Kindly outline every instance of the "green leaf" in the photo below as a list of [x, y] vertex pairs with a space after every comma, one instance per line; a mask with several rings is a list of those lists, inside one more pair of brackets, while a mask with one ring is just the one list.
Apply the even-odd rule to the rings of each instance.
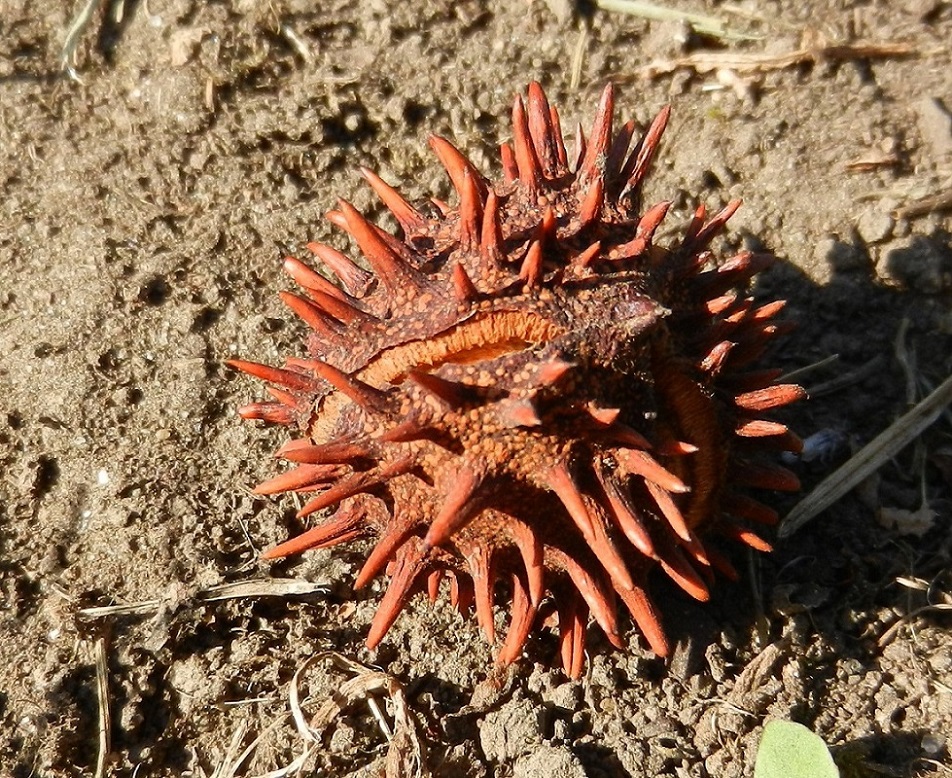
[[839, 778], [840, 774], [823, 740], [806, 727], [795, 722], [776, 720], [766, 724], [759, 746], [754, 769], [754, 778]]

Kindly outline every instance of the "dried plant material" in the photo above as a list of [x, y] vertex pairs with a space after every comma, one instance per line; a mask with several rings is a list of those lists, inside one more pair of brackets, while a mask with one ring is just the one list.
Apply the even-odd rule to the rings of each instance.
[[718, 84], [726, 88], [730, 88], [740, 100], [749, 101], [753, 100], [756, 91], [757, 83], [757, 79], [749, 77], [744, 78], [738, 75], [736, 71], [729, 69], [718, 69], [715, 74]]
[[317, 594], [326, 594], [329, 590], [328, 586], [299, 579], [264, 578], [252, 580], [220, 584], [195, 591], [194, 594], [172, 592], [165, 598], [148, 600], [135, 603], [85, 608], [78, 611], [78, 617], [90, 620], [102, 618], [147, 614], [156, 612], [173, 605], [177, 607], [188, 602], [199, 603], [246, 598], [302, 596]]
[[868, 149], [858, 157], [844, 165], [845, 169], [849, 172], [870, 172], [882, 168], [893, 167], [899, 164], [901, 160], [895, 151], [887, 151], [880, 149]]
[[896, 582], [911, 590], [924, 592], [930, 602], [926, 605], [915, 609], [898, 620], [877, 640], [878, 647], [883, 647], [892, 641], [903, 626], [914, 621], [920, 616], [927, 613], [952, 611], [952, 593], [939, 588], [937, 578], [930, 582], [919, 578], [897, 577]]
[[111, 722], [108, 680], [108, 671], [105, 638], [101, 637], [94, 644], [98, 709], [98, 737], [99, 745], [94, 776], [100, 778], [105, 775], [106, 760], [111, 751]]
[[806, 374], [834, 364], [840, 359], [840, 354], [832, 354], [824, 358], [815, 362], [796, 369], [782, 375], [778, 380], [784, 383], [800, 381], [801, 377]]
[[83, 83], [75, 68], [76, 62], [75, 55], [80, 41], [93, 16], [101, 4], [103, 0], [88, 0], [73, 19], [67, 32], [61, 52], [60, 61], [61, 67], [72, 80], [78, 83]]
[[915, 511], [897, 508], [884, 507], [879, 510], [877, 518], [880, 525], [888, 529], [894, 530], [901, 535], [910, 535], [920, 538], [933, 528], [937, 513], [925, 504]]
[[814, 399], [821, 396], [837, 392], [861, 382], [867, 378], [880, 373], [885, 364], [885, 358], [881, 353], [855, 370], [843, 373], [826, 382], [807, 387], [808, 396]]
[[782, 54], [775, 54], [721, 51], [701, 51], [674, 59], [657, 59], [639, 71], [642, 76], [649, 79], [672, 73], [679, 69], [690, 69], [701, 75], [727, 69], [742, 73], [762, 73], [807, 64], [813, 65], [825, 62], [838, 62], [859, 59], [878, 59], [923, 55], [911, 44], [888, 42], [858, 41], [851, 43], [830, 43], [822, 38], [808, 45], [805, 39], [801, 48]]
[[742, 709], [756, 711], [762, 708], [762, 695], [768, 679], [774, 672], [779, 663], [784, 659], [790, 647], [790, 641], [787, 637], [768, 645], [744, 668], [727, 698], [728, 702]]
[[934, 212], [940, 212], [952, 209], [952, 186], [935, 194], [924, 197], [906, 205], [896, 208], [893, 213], [894, 217], [898, 219], [909, 219]]
[[794, 507], [780, 525], [778, 536], [788, 537], [851, 490], [916, 438], [941, 415], [945, 406], [952, 402], [952, 376], [949, 376], [938, 388], [906, 414], [896, 421], [833, 473], [821, 482], [810, 494]]
[[200, 590], [195, 597], [200, 601], [217, 601], [231, 599], [271, 597], [305, 596], [315, 594], [327, 594], [330, 590], [328, 586], [300, 579], [276, 578], [263, 578], [253, 580], [233, 582], [216, 585]]
[[182, 67], [192, 59], [208, 30], [204, 27], [191, 27], [177, 30], [170, 35], [169, 48], [170, 60], [173, 67]]
[[693, 31], [699, 34], [724, 40], [755, 40], [761, 37], [731, 29], [723, 20], [713, 16], [689, 12], [655, 3], [638, 0], [596, 0], [596, 4], [600, 9], [611, 12], [616, 12], [651, 20], [683, 22], [687, 23]]
[[[425, 762], [425, 754], [401, 685], [395, 678], [383, 672], [351, 660], [339, 653], [329, 651], [317, 654], [298, 670], [291, 684], [290, 699], [295, 722], [303, 738], [311, 742], [319, 742], [323, 731], [347, 708], [361, 701], [367, 703], [389, 743], [384, 772], [388, 778], [424, 777], [430, 774]], [[299, 692], [300, 677], [304, 670], [313, 663], [329, 659], [337, 669], [353, 676], [331, 692], [330, 697], [307, 722]], [[375, 699], [376, 695], [386, 696], [393, 719], [392, 727]]]

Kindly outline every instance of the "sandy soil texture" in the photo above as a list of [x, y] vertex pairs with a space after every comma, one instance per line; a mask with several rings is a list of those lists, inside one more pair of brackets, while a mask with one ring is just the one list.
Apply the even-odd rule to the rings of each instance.
[[[683, 228], [695, 206], [744, 198], [724, 243], [767, 247], [782, 259], [757, 282], [757, 293], [789, 300], [786, 318], [799, 325], [771, 357], [789, 371], [838, 356], [801, 377], [815, 397], [788, 416], [804, 437], [824, 432], [826, 443], [795, 467], [808, 489], [948, 376], [952, 367], [952, 117], [952, 5], [940, 0], [672, 1], [670, 5], [715, 15], [752, 40], [699, 37], [680, 22], [647, 20], [560, 0], [365, 2], [151, 0], [101, 3], [76, 41], [76, 81], [64, 76], [60, 61], [65, 34], [85, 3], [0, 0], [0, 776], [94, 775], [139, 776], [259, 775], [290, 765], [304, 752], [307, 775], [573, 776], [750, 776], [761, 727], [770, 718], [793, 718], [821, 733], [848, 776], [952, 775], [952, 620], [936, 606], [951, 604], [952, 422], [947, 414], [890, 464], [767, 556], [735, 554], [743, 581], [719, 584], [709, 605], [695, 604], [659, 577], [655, 589], [677, 650], [667, 662], [654, 658], [632, 632], [623, 653], [593, 635], [586, 677], [571, 683], [554, 664], [556, 639], [543, 631], [512, 673], [494, 672], [490, 646], [445, 602], [414, 601], [375, 653], [362, 646], [381, 588], [354, 593], [350, 585], [367, 549], [359, 544], [270, 565], [257, 560], [262, 549], [287, 536], [294, 526], [292, 501], [256, 498], [249, 488], [276, 471], [272, 453], [284, 436], [238, 421], [234, 408], [259, 397], [262, 388], [223, 367], [235, 355], [275, 364], [303, 348], [304, 329], [279, 302], [281, 257], [316, 239], [350, 250], [321, 215], [344, 196], [379, 220], [381, 208], [356, 171], [367, 164], [417, 202], [452, 191], [425, 143], [430, 131], [449, 137], [488, 174], [499, 174], [496, 143], [507, 138], [512, 95], [537, 78], [560, 107], [566, 129], [589, 120], [605, 80], [617, 82], [620, 113], [644, 125], [667, 102], [674, 113], [647, 195], [675, 201], [668, 222]], [[294, 690], [318, 737], [307, 741], [289, 711]], [[915, 204], [946, 192], [935, 208]], [[102, 744], [103, 699], [110, 742]], [[783, 513], [797, 498], [775, 500]]]

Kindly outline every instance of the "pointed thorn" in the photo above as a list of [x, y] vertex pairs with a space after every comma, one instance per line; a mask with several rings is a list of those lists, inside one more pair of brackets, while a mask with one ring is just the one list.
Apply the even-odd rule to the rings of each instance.
[[723, 521], [718, 528], [719, 532], [729, 538], [744, 544], [762, 553], [771, 553], [773, 549], [772, 545], [757, 535], [752, 531], [727, 521]]
[[745, 410], [754, 411], [761, 411], [783, 406], [807, 397], [806, 391], [798, 385], [792, 384], [781, 384], [737, 395], [734, 400], [736, 406]]
[[442, 582], [444, 575], [444, 571], [441, 569], [435, 569], [427, 576], [427, 594], [431, 603], [435, 603], [438, 598], [440, 585]]
[[433, 432], [432, 428], [422, 426], [417, 422], [410, 419], [407, 419], [388, 430], [378, 437], [381, 442], [407, 442], [428, 439]]
[[620, 638], [617, 626], [617, 613], [615, 608], [613, 592], [605, 583], [601, 576], [594, 576], [576, 560], [564, 552], [555, 552], [554, 556], [565, 569], [583, 600], [590, 610], [595, 620], [610, 642], [617, 647], [621, 647]]
[[379, 539], [358, 574], [354, 582], [354, 589], [359, 590], [363, 588], [373, 580], [394, 557], [413, 532], [415, 525], [412, 521], [402, 521], [388, 529]]
[[301, 465], [280, 475], [263, 482], [253, 489], [252, 493], [258, 495], [271, 495], [289, 491], [295, 491], [327, 483], [334, 480], [340, 473], [340, 467], [328, 465]]
[[543, 476], [548, 486], [559, 498], [569, 515], [584, 537], [589, 542], [595, 537], [592, 519], [583, 497], [568, 468], [563, 462], [550, 468]]
[[657, 610], [643, 588], [639, 586], [630, 591], [621, 594], [621, 598], [642, 634], [647, 641], [652, 651], [660, 657], [667, 657], [670, 652], [670, 645], [661, 625], [659, 615]]
[[749, 317], [749, 321], [760, 322], [766, 321], [772, 318], [785, 308], [787, 300], [777, 300], [759, 307], [754, 310]]
[[753, 420], [743, 420], [739, 421], [734, 431], [737, 436], [752, 438], [769, 437], [785, 435], [790, 431], [785, 425], [767, 420], [755, 419]]
[[530, 601], [534, 607], [538, 607], [542, 600], [545, 590], [544, 575], [545, 569], [542, 543], [535, 531], [522, 521], [512, 520], [510, 524], [510, 532], [525, 565]]
[[298, 285], [309, 291], [320, 291], [327, 295], [335, 296], [343, 302], [347, 299], [343, 291], [334, 284], [294, 257], [286, 257], [283, 261], [283, 269]]
[[601, 408], [590, 405], [585, 409], [588, 414], [596, 423], [599, 427], [609, 427], [615, 424], [621, 413], [621, 409], [617, 408]]
[[633, 150], [621, 173], [621, 179], [626, 182], [619, 197], [623, 197], [633, 192], [637, 193], [642, 182], [648, 170], [666, 127], [670, 116], [671, 109], [669, 105], [664, 107], [654, 119], [643, 137]]
[[601, 253], [601, 242], [595, 242], [583, 251], [575, 256], [571, 261], [571, 266], [580, 270], [585, 270], [591, 267], [597, 260], [602, 258]]
[[426, 567], [426, 557], [419, 544], [406, 543], [401, 549], [395, 561], [394, 570], [387, 590], [381, 601], [370, 628], [366, 641], [367, 648], [373, 650], [377, 646], [394, 622], [410, 596], [417, 578]]
[[530, 633], [536, 612], [536, 604], [532, 602], [527, 594], [526, 586], [519, 574], [513, 573], [511, 577], [512, 581], [512, 597], [510, 609], [510, 621], [504, 644], [497, 657], [497, 665], [505, 666], [517, 660], [521, 654]]
[[770, 526], [776, 525], [779, 521], [779, 514], [773, 509], [746, 495], [729, 492], [723, 495], [721, 499], [721, 506], [724, 511], [732, 516]]
[[480, 505], [474, 496], [483, 480], [484, 474], [478, 469], [468, 464], [463, 464], [458, 468], [456, 476], [447, 492], [439, 513], [431, 523], [424, 540], [425, 547], [430, 548], [441, 545], [479, 513]]
[[299, 413], [303, 413], [309, 409], [310, 405], [309, 401], [299, 395], [271, 386], [267, 386], [266, 391], [277, 401], [288, 408]]
[[585, 623], [587, 615], [585, 606], [575, 598], [559, 606], [560, 651], [564, 672], [572, 679], [580, 678], [584, 667]]
[[657, 505], [663, 516], [677, 536], [686, 542], [690, 542], [692, 536], [682, 513], [672, 498], [671, 493], [651, 481], [646, 481], [645, 485]]
[[673, 439], [668, 439], [656, 447], [657, 453], [662, 456], [683, 456], [696, 453], [699, 449], [699, 447], [690, 443]]
[[365, 167], [360, 167], [361, 173], [386, 207], [390, 210], [401, 226], [405, 234], [409, 235], [423, 231], [426, 222], [423, 216], [398, 193], [393, 187], [388, 184], [374, 172]]
[[293, 462], [304, 464], [345, 464], [357, 459], [369, 458], [371, 454], [370, 450], [365, 447], [346, 439], [337, 440], [318, 445], [312, 444], [308, 439], [291, 441], [277, 451], [274, 456]]
[[298, 372], [276, 368], [259, 363], [242, 360], [233, 359], [225, 361], [227, 366], [266, 381], [284, 386], [292, 390], [311, 393], [316, 393], [319, 388], [311, 378]]
[[381, 483], [404, 474], [413, 467], [413, 458], [407, 457], [383, 468], [372, 471], [355, 473], [340, 480], [336, 484], [307, 503], [296, 513], [298, 519], [303, 518], [313, 513], [336, 504], [347, 498], [367, 491]]
[[413, 369], [407, 375], [412, 381], [431, 394], [438, 398], [451, 407], [457, 408], [479, 401], [479, 395], [476, 387], [440, 377], [432, 373], [428, 373], [421, 370]]
[[738, 296], [736, 292], [730, 292], [726, 294], [709, 300], [703, 303], [702, 307], [705, 312], [713, 316], [723, 314], [727, 311], [737, 302]]
[[587, 178], [603, 175], [611, 138], [614, 107], [614, 91], [613, 86], [610, 81], [604, 88], [592, 127], [591, 134], [586, 152], [578, 171], [580, 177]]
[[327, 245], [311, 241], [306, 247], [326, 265], [339, 279], [348, 293], [358, 298], [363, 296], [372, 282], [372, 276], [352, 262], [349, 258]]
[[283, 303], [313, 330], [330, 340], [337, 340], [340, 336], [339, 323], [325, 313], [322, 309], [312, 302], [290, 292], [282, 291], [278, 294]]
[[700, 368], [711, 377], [717, 377], [722, 371], [730, 354], [737, 344], [732, 341], [725, 340], [720, 342], [713, 346], [707, 355], [699, 363]]
[[585, 155], [586, 143], [585, 133], [583, 129], [581, 123], [576, 123], [576, 129], [575, 144], [573, 158], [572, 170], [578, 172], [582, 161]]
[[503, 257], [503, 239], [498, 197], [492, 189], [490, 189], [485, 206], [480, 241], [480, 256], [486, 264], [496, 265]]
[[499, 422], [503, 427], [508, 429], [538, 427], [543, 423], [531, 399], [527, 398], [512, 398], [496, 403], [496, 415]]
[[480, 297], [480, 293], [470, 278], [461, 262], [457, 262], [453, 267], [452, 274], [452, 279], [454, 295], [459, 303], [471, 303], [477, 301]]
[[356, 241], [361, 251], [377, 275], [388, 289], [393, 293], [409, 288], [418, 289], [423, 286], [422, 276], [408, 263], [408, 258], [397, 253], [387, 240], [368, 222], [364, 216], [345, 200], [339, 200], [340, 210], [344, 214], [349, 232]]
[[499, 148], [500, 150], [500, 158], [503, 171], [504, 181], [507, 185], [516, 181], [519, 177], [519, 172], [512, 146], [508, 143], [502, 143]]
[[542, 184], [542, 173], [530, 135], [524, 103], [521, 96], [517, 95], [514, 100], [512, 111], [513, 141], [515, 160], [519, 179], [530, 193], [538, 191]]
[[358, 405], [367, 410], [381, 411], [386, 408], [388, 398], [386, 393], [333, 366], [328, 363], [317, 360], [309, 360], [305, 363], [315, 374], [327, 382]]
[[290, 409], [282, 403], [258, 402], [240, 407], [237, 412], [240, 417], [245, 420], [260, 420], [270, 424], [278, 424], [288, 426], [296, 422], [295, 416]]
[[543, 254], [542, 245], [539, 240], [534, 240], [530, 245], [520, 270], [519, 278], [530, 288], [536, 288], [542, 285], [543, 273]]
[[629, 449], [624, 449], [616, 452], [616, 458], [624, 471], [632, 475], [640, 476], [648, 482], [654, 483], [669, 492], [684, 493], [691, 491], [689, 487], [675, 475], [663, 467], [646, 451]]
[[465, 178], [467, 174], [472, 178], [482, 197], [485, 193], [487, 188], [486, 181], [460, 151], [451, 143], [445, 139], [432, 134], [429, 139], [429, 144], [446, 170], [458, 195], [462, 197], [466, 185]]
[[707, 225], [700, 229], [687, 248], [685, 253], [698, 253], [706, 248], [710, 243], [723, 229], [727, 222], [743, 203], [738, 199], [730, 202], [722, 210], [715, 214]]
[[633, 504], [625, 488], [599, 467], [595, 471], [604, 489], [611, 515], [615, 518], [618, 527], [633, 546], [646, 557], [654, 559], [657, 555], [654, 545], [646, 526]]
[[571, 370], [578, 366], [576, 363], [569, 362], [558, 358], [554, 358], [540, 365], [536, 374], [536, 381], [539, 386], [551, 386], [557, 383]]
[[795, 492], [800, 490], [800, 482], [796, 475], [786, 468], [770, 463], [756, 463], [737, 461], [733, 469], [733, 482], [739, 485], [770, 490]]
[[625, 181], [619, 179], [635, 129], [635, 120], [629, 120], [621, 128], [613, 141], [609, 150], [605, 166], [605, 177], [611, 186], [614, 195]]
[[528, 127], [537, 158], [541, 164], [543, 173], [548, 179], [556, 176], [558, 165], [558, 154], [552, 121], [551, 109], [541, 85], [535, 81], [531, 81], [528, 87]]
[[482, 196], [472, 175], [466, 170], [463, 176], [463, 188], [460, 194], [459, 217], [459, 244], [467, 250], [479, 241], [483, 206]]
[[684, 557], [680, 549], [673, 547], [660, 556], [660, 563], [664, 571], [689, 595], [698, 601], [705, 602], [711, 598], [708, 588], [695, 569]]
[[483, 630], [488, 643], [492, 644], [495, 640], [495, 630], [493, 614], [493, 591], [495, 580], [494, 560], [491, 548], [481, 545], [474, 554], [466, 558], [473, 582], [477, 622]]
[[270, 560], [298, 554], [308, 550], [333, 546], [358, 538], [364, 534], [364, 514], [356, 509], [349, 508], [339, 510], [326, 521], [301, 534], [265, 551], [260, 557], [264, 560]]
[[556, 106], [550, 106], [551, 125], [555, 144], [558, 163], [556, 173], [560, 175], [567, 172], [568, 167], [567, 154], [562, 133], [560, 117]]
[[580, 206], [579, 215], [580, 229], [583, 229], [595, 223], [597, 223], [600, 217], [604, 203], [604, 180], [601, 176], [593, 178], [585, 197]]

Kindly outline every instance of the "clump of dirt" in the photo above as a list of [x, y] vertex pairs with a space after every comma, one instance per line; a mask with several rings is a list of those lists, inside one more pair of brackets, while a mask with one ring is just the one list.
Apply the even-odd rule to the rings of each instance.
[[[424, 141], [428, 131], [444, 135], [493, 173], [513, 93], [539, 79], [569, 126], [589, 116], [605, 79], [617, 81], [620, 112], [644, 125], [664, 103], [673, 104], [672, 121], [647, 196], [674, 201], [669, 221], [684, 225], [696, 205], [745, 199], [725, 239], [729, 246], [766, 246], [784, 260], [758, 280], [757, 292], [789, 300], [787, 318], [799, 324], [773, 357], [791, 371], [838, 356], [801, 377], [816, 396], [790, 419], [805, 437], [822, 432], [810, 461], [795, 462], [807, 489], [949, 375], [952, 364], [949, 77], [952, 11], [947, 3], [750, 2], [739, 16], [722, 3], [677, 3], [759, 36], [747, 42], [704, 37], [684, 26], [556, 3], [321, 3], [101, 2], [77, 40], [74, 82], [59, 62], [64, 38], [81, 4], [8, 2], [0, 24], [0, 773], [17, 777], [94, 774], [138, 775], [256, 775], [291, 764], [311, 744], [291, 710], [291, 681], [308, 658], [327, 650], [382, 669], [389, 680], [344, 706], [315, 737], [305, 769], [332, 775], [373, 775], [387, 769], [452, 776], [750, 775], [761, 726], [771, 717], [793, 718], [818, 731], [853, 774], [928, 775], [950, 770], [952, 639], [941, 605], [949, 599], [951, 426], [947, 414], [881, 472], [765, 557], [735, 558], [744, 581], [716, 586], [713, 603], [698, 606], [658, 579], [658, 597], [678, 649], [667, 663], [649, 655], [633, 635], [627, 653], [593, 642], [587, 676], [576, 684], [545, 663], [557, 652], [553, 637], [541, 633], [516, 671], [497, 674], [481, 634], [444, 603], [415, 602], [374, 654], [362, 642], [380, 590], [350, 591], [364, 548], [318, 552], [271, 567], [258, 562], [260, 549], [288, 535], [293, 508], [252, 496], [247, 488], [272, 473], [271, 453], [283, 440], [238, 422], [233, 411], [257, 390], [222, 368], [238, 353], [272, 362], [301, 348], [304, 332], [279, 305], [280, 258], [316, 239], [349, 249], [320, 217], [341, 194], [378, 219], [381, 209], [355, 171], [368, 164], [415, 201], [451, 193]], [[780, 56], [805, 49], [815, 54], [780, 67], [699, 71], [696, 59], [648, 80], [645, 66], [700, 54]], [[320, 586], [242, 591], [215, 587], [276, 577]], [[326, 699], [334, 677], [297, 702], [312, 717]], [[96, 674], [105, 679], [110, 740], [101, 742], [102, 701]], [[392, 705], [398, 687], [409, 724], [397, 733]], [[898, 511], [919, 516], [919, 523], [878, 522]]]

